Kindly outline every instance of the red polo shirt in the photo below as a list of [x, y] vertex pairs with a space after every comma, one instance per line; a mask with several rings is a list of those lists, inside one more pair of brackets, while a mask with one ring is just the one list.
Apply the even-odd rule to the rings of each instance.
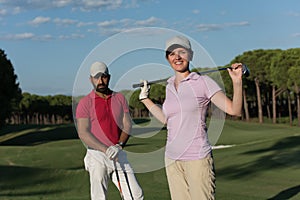
[[123, 119], [124, 114], [129, 112], [128, 104], [123, 94], [119, 93], [113, 93], [106, 99], [100, 97], [92, 90], [88, 95], [81, 99], [77, 107], [76, 112], [76, 118], [89, 118], [91, 127], [91, 132], [99, 141], [108, 146], [113, 145], [118, 143], [119, 138], [122, 131]]

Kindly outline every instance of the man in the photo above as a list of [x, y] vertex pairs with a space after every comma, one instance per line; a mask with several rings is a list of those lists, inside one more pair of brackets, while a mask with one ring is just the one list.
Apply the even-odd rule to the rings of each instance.
[[96, 62], [91, 65], [90, 72], [90, 80], [94, 88], [88, 95], [81, 99], [77, 107], [76, 114], [78, 134], [80, 138], [87, 147], [87, 152], [84, 161], [86, 170], [89, 172], [90, 178], [91, 200], [104, 200], [107, 198], [108, 182], [110, 177], [119, 190], [124, 199], [130, 199], [139, 200], [143, 199], [143, 192], [136, 179], [133, 170], [128, 161], [125, 153], [122, 149], [128, 140], [132, 125], [127, 102], [123, 94], [112, 91], [109, 87], [110, 76], [109, 71], [105, 63], [101, 62]]

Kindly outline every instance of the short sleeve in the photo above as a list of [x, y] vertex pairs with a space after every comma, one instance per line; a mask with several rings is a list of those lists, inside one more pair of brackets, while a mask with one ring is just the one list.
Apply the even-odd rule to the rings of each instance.
[[213, 95], [219, 91], [221, 91], [222, 90], [220, 86], [211, 78], [208, 76], [203, 76], [203, 80], [205, 81], [206, 89], [207, 87], [206, 94], [207, 98], [209, 98], [210, 99]]
[[80, 100], [77, 106], [76, 111], [76, 116], [77, 120], [79, 118], [89, 118], [89, 106], [90, 108], [89, 102], [87, 97], [84, 97], [84, 98]]

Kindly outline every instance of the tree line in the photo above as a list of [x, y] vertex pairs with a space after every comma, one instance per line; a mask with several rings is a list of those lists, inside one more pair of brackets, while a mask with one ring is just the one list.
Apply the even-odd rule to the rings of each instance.
[[297, 125], [300, 126], [300, 81], [299, 77], [300, 73], [300, 48], [293, 48], [285, 50], [276, 49], [266, 50], [262, 50], [262, 49], [244, 52], [243, 54], [236, 57], [233, 62], [241, 61], [251, 66], [251, 75], [245, 79], [243, 91], [244, 97], [244, 111], [246, 120], [250, 119], [248, 102], [255, 103], [257, 111], [257, 116], [260, 123], [263, 123], [265, 116], [272, 119], [273, 123], [277, 123], [278, 117], [288, 116], [288, 121], [292, 126], [293, 119], [297, 117]]
[[[284, 122], [292, 125], [294, 121], [300, 127], [300, 48], [292, 48], [287, 50], [275, 49], [260, 49], [247, 51], [242, 54], [237, 56], [227, 65], [221, 67], [228, 67], [231, 63], [238, 62], [242, 62], [249, 66], [250, 72], [250, 77], [243, 77], [243, 113], [242, 120], [249, 121], [256, 119], [260, 123], [264, 123], [265, 119], [269, 119], [274, 123]], [[0, 127], [6, 123], [17, 124], [51, 124], [68, 123], [73, 122], [72, 102], [75, 107], [80, 97], [73, 98], [65, 95], [43, 96], [27, 93], [23, 93], [17, 81], [17, 76], [14, 72], [13, 66], [6, 56], [3, 50], [0, 49], [0, 100], [1, 104], [0, 111]], [[129, 101], [130, 111], [133, 118], [145, 117], [150, 116], [146, 108], [138, 101], [139, 90], [133, 91], [120, 91], [126, 96]], [[156, 84], [151, 86], [149, 97], [158, 104], [162, 104], [165, 97], [165, 84]], [[221, 80], [224, 84], [224, 89], [229, 97], [232, 97], [232, 84], [229, 76], [226, 71], [220, 72]], [[218, 82], [220, 81], [219, 77], [213, 73], [208, 75]], [[192, 69], [200, 72], [206, 69]]]
[[69, 123], [73, 121], [72, 110], [72, 97], [64, 95], [56, 95], [52, 96], [50, 95], [46, 96], [42, 96], [31, 94], [26, 92], [22, 94], [22, 97], [17, 107], [13, 111], [10, 116], [11, 117], [7, 119], [7, 123], [14, 124], [60, 124]]

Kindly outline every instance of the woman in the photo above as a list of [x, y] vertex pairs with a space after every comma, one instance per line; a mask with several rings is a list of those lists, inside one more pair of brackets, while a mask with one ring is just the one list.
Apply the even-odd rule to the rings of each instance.
[[151, 101], [148, 97], [150, 86], [147, 85], [147, 81], [144, 81], [144, 85], [141, 89], [139, 99], [155, 117], [165, 124], [167, 124], [168, 133], [165, 156], [166, 170], [172, 200], [196, 200], [215, 199], [215, 180], [214, 165], [212, 155], [212, 149], [208, 139], [206, 123], [206, 115], [208, 107], [211, 102], [228, 114], [237, 116], [241, 116], [242, 100], [242, 63], [234, 63], [228, 71], [233, 83], [233, 88], [234, 94], [232, 100], [227, 97], [215, 81], [207, 76], [203, 76], [189, 70], [189, 64], [193, 57], [193, 53], [190, 42], [186, 37], [180, 36], [175, 36], [166, 41], [166, 58], [170, 65], [174, 71], [175, 75], [170, 78], [166, 87], [166, 97], [162, 109]]

